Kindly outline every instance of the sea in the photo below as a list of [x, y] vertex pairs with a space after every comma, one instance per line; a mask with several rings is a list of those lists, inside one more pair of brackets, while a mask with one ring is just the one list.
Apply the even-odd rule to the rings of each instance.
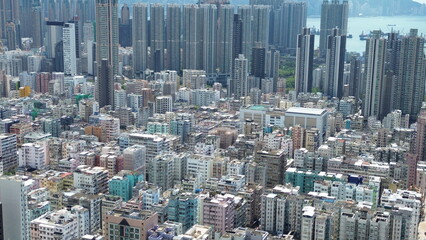
[[[348, 38], [346, 48], [348, 52], [356, 52], [363, 53], [365, 50], [366, 41], [360, 40], [359, 35], [363, 33], [367, 34], [371, 31], [376, 30], [380, 30], [386, 33], [393, 31], [402, 34], [408, 34], [410, 31], [410, 29], [418, 29], [419, 36], [420, 35], [426, 36], [426, 16], [393, 16], [391, 17], [385, 16], [381, 17], [350, 17], [348, 21], [348, 34], [352, 34], [352, 38]], [[307, 27], [313, 27], [319, 29], [320, 27], [320, 18], [307, 18]], [[317, 48], [319, 45], [319, 36], [314, 36], [316, 37], [315, 42]]]

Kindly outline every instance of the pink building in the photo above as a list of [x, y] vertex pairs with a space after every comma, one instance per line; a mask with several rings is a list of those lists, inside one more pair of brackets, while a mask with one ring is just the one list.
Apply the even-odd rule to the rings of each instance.
[[38, 73], [36, 77], [36, 87], [35, 91], [41, 93], [47, 93], [49, 90], [49, 82], [51, 79], [51, 74], [46, 72], [41, 72], [43, 73]]
[[215, 231], [219, 231], [223, 233], [230, 230], [234, 229], [235, 209], [235, 203], [233, 195], [225, 194], [227, 195], [217, 195], [213, 198], [208, 198], [204, 199], [203, 206], [203, 225], [212, 226]]
[[425, 161], [426, 159], [426, 106], [424, 105], [421, 110], [418, 116], [417, 123], [417, 127], [416, 146], [416, 153], [418, 156], [418, 161]]

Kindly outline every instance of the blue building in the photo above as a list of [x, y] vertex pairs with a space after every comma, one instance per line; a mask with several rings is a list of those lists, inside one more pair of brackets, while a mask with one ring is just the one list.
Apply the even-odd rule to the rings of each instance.
[[112, 195], [119, 196], [124, 200], [122, 201], [127, 201], [131, 199], [133, 197], [133, 193], [132, 188], [139, 182], [143, 180], [143, 176], [141, 175], [136, 175], [132, 174], [128, 173], [130, 174], [124, 174], [121, 176], [115, 176], [108, 182], [109, 192]]
[[168, 220], [171, 221], [182, 223], [184, 232], [190, 228], [197, 223], [197, 219], [198, 209], [199, 200], [198, 195], [191, 193], [181, 193], [177, 195], [173, 196], [169, 199], [168, 212]]

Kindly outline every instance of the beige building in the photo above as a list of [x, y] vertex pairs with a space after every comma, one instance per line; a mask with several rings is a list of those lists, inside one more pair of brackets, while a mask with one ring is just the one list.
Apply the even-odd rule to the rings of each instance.
[[158, 222], [158, 214], [150, 211], [135, 211], [128, 209], [120, 209], [118, 210], [114, 210], [106, 214], [105, 218], [104, 218], [106, 230], [106, 239], [115, 240], [125, 239], [128, 240], [146, 240], [148, 230], [154, 227]]

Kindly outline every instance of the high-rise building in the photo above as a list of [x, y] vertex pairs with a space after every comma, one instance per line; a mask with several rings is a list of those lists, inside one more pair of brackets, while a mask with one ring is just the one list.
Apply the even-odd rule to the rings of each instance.
[[38, 48], [43, 46], [43, 42], [42, 33], [43, 33], [42, 28], [42, 12], [41, 3], [34, 0], [31, 8], [30, 17], [31, 22], [30, 23], [30, 30], [31, 36], [33, 41], [31, 46], [34, 48]]
[[62, 41], [63, 37], [63, 28], [64, 22], [52, 21], [47, 21], [46, 23], [47, 29], [47, 33], [45, 38], [46, 40], [46, 47], [47, 57], [50, 58], [54, 59], [55, 57], [55, 49], [57, 44]]
[[284, 172], [286, 167], [287, 161], [287, 156], [284, 150], [280, 150], [266, 151], [261, 151], [257, 152], [255, 161], [261, 165], [266, 166], [269, 170], [268, 174], [266, 178], [266, 187], [273, 187], [280, 184], [284, 184]]
[[424, 102], [424, 104], [420, 111], [417, 121], [417, 125], [416, 144], [416, 148], [415, 146], [417, 157], [418, 155], [418, 161], [422, 161], [425, 160], [426, 156], [426, 105]]
[[[201, 25], [200, 25], [202, 33], [201, 37], [202, 53], [202, 69], [209, 73], [214, 73], [218, 71], [223, 72], [226, 67], [231, 67], [227, 65], [223, 66], [223, 62], [219, 62], [219, 57], [224, 61], [228, 61], [223, 57], [227, 54], [223, 52], [225, 48], [229, 50], [229, 35], [224, 36], [224, 34], [229, 34], [228, 21], [227, 17], [229, 12], [225, 8], [223, 11], [218, 8], [214, 5], [202, 5], [199, 10], [202, 21]], [[220, 17], [224, 18], [223, 24], [219, 19]], [[219, 45], [217, 41], [223, 41], [223, 44]]]
[[378, 119], [383, 113], [381, 108], [383, 104], [389, 104], [382, 102], [383, 92], [384, 91], [383, 86], [385, 70], [386, 50], [387, 42], [385, 38], [381, 38], [381, 31], [374, 31], [373, 36], [367, 40], [365, 56], [366, 61], [365, 66], [365, 73], [364, 84], [363, 89], [366, 91], [363, 91], [365, 95], [363, 99], [363, 114], [365, 117], [376, 116]]
[[[96, 60], [98, 64], [98, 75], [101, 70], [103, 58], [107, 60], [107, 65], [110, 65], [112, 69], [112, 76], [116, 76], [119, 72], [118, 53], [119, 41], [118, 18], [118, 6], [117, 8], [118, 0], [96, 0]], [[106, 85], [107, 83], [104, 78], [104, 82], [100, 84]]]
[[166, 58], [166, 68], [170, 70], [181, 71], [181, 39], [182, 25], [181, 27], [182, 21], [182, 14], [181, 5], [175, 4], [167, 4], [166, 31], [166, 47], [167, 51]]
[[236, 210], [235, 212], [236, 204], [233, 195], [227, 194], [229, 195], [218, 195], [214, 197], [210, 198], [205, 198], [203, 201], [203, 217], [202, 222], [204, 225], [213, 226], [215, 231], [224, 233], [224, 232], [232, 230], [234, 227], [234, 220], [236, 223]]
[[184, 5], [183, 10], [183, 42], [182, 46], [183, 50], [182, 63], [182, 69], [195, 69], [199, 70], [203, 69], [203, 46], [201, 40], [203, 37], [203, 21], [201, 11], [199, 5]]
[[242, 6], [238, 8], [238, 13], [241, 18], [243, 27], [242, 28], [242, 53], [250, 62], [251, 58], [252, 49], [255, 45], [264, 47], [268, 50], [269, 42], [269, 31], [270, 11], [270, 6], [260, 5], [254, 5], [252, 6]]
[[[270, 13], [271, 9], [270, 6], [260, 5], [255, 5], [251, 7], [253, 8], [252, 15], [252, 20], [251, 22], [252, 26], [252, 30], [253, 44], [255, 45], [259, 45], [264, 47], [267, 49], [269, 45], [269, 31]], [[252, 58], [247, 58], [250, 59]]]
[[[214, 66], [210, 66], [205, 70], [209, 73], [216, 72], [215, 66], [220, 73], [224, 73], [229, 74], [232, 70], [232, 63], [235, 58], [233, 58], [233, 37], [234, 15], [234, 6], [224, 5], [217, 9], [217, 20], [215, 20], [213, 15], [211, 21], [216, 21], [217, 27], [217, 39], [214, 39], [214, 36], [210, 36], [214, 42], [217, 42], [217, 51], [216, 62]], [[212, 9], [216, 12], [215, 8]]]
[[[239, 54], [242, 54], [242, 39], [243, 23], [239, 14], [234, 14], [233, 29], [233, 41], [232, 52], [233, 50], [232, 59], [238, 58]], [[232, 60], [232, 64], [234, 63]]]
[[231, 81], [229, 94], [234, 95], [235, 98], [238, 99], [241, 97], [246, 96], [249, 94], [248, 83], [248, 60], [244, 55], [240, 54], [234, 61], [234, 66], [233, 73]]
[[160, 96], [156, 98], [155, 103], [155, 112], [159, 114], [164, 114], [167, 112], [171, 112], [173, 108], [173, 101], [172, 96]]
[[85, 223], [83, 219], [79, 219], [78, 215], [75, 215], [65, 209], [62, 209], [55, 212], [52, 212], [35, 219], [31, 221], [31, 233], [30, 231], [31, 239], [44, 239], [53, 240], [58, 238], [65, 239], [70, 239], [79, 237], [79, 233], [78, 229]]
[[46, 161], [46, 147], [41, 144], [27, 143], [26, 143], [22, 145], [21, 149], [19, 149], [19, 166], [25, 167], [29, 167], [35, 169], [42, 169], [45, 167]]
[[[241, 34], [242, 38], [241, 42], [242, 42], [241, 50], [241, 54], [242, 54], [247, 57], [251, 56], [251, 52], [253, 47], [253, 40], [251, 36], [252, 32], [252, 23], [251, 25], [252, 17], [252, 7], [250, 6], [240, 6], [238, 9], [238, 14], [242, 22], [242, 32]], [[238, 58], [239, 55], [238, 55], [234, 58]]]
[[111, 212], [107, 213], [104, 219], [105, 223], [106, 231], [106, 239], [116, 239], [123, 238], [128, 239], [143, 240], [148, 239], [148, 230], [152, 228], [158, 224], [158, 214], [154, 212], [148, 211], [137, 211], [129, 209], [116, 209]]
[[266, 55], [265, 57], [266, 52], [264, 47], [254, 47], [252, 50], [251, 69], [251, 75], [263, 79], [265, 76], [265, 61]]
[[122, 47], [128, 47], [132, 46], [132, 21], [130, 18], [130, 12], [129, 8], [127, 4], [124, 4], [121, 9], [121, 16], [119, 24], [119, 42]]
[[325, 80], [325, 86], [323, 86], [324, 92], [327, 95], [331, 97], [335, 97], [339, 98], [343, 97], [343, 79], [345, 59], [346, 47], [346, 35], [340, 35], [339, 29], [333, 28], [331, 35], [328, 36], [327, 43], [326, 61]]
[[145, 177], [146, 167], [146, 147], [144, 146], [138, 145], [134, 145], [125, 149], [124, 148], [123, 154], [124, 160], [123, 169], [125, 170], [136, 171], [142, 173]]
[[150, 7], [150, 28], [149, 26], [150, 32], [150, 55], [149, 68], [157, 72], [164, 70], [164, 60], [165, 38], [165, 9], [163, 4], [152, 4]]
[[350, 66], [349, 87], [349, 96], [353, 96], [357, 99], [361, 98], [361, 94], [362, 74], [362, 62], [360, 58], [358, 57], [352, 57], [350, 60]]
[[169, 200], [168, 211], [168, 215], [169, 221], [172, 221], [181, 223], [184, 231], [188, 230], [191, 227], [198, 222], [198, 214], [199, 202], [200, 200], [198, 196], [192, 193], [181, 193], [176, 195], [171, 196]]
[[96, 82], [96, 99], [99, 103], [99, 107], [101, 108], [108, 105], [113, 106], [114, 106], [114, 80], [112, 67], [107, 59], [103, 58], [97, 63], [101, 65], [99, 66], [98, 67], [98, 74]]
[[309, 28], [304, 28], [303, 33], [298, 35], [297, 38], [296, 61], [295, 78], [295, 85], [296, 97], [300, 93], [306, 93], [312, 91], [313, 77], [313, 61], [314, 49], [315, 35], [311, 34]]
[[8, 216], [7, 221], [3, 221], [4, 239], [22, 239], [20, 240], [30, 239], [30, 233], [28, 207], [28, 194], [30, 190], [32, 180], [25, 180], [19, 177], [15, 176], [14, 177], [2, 178], [0, 180], [0, 201], [2, 204], [3, 216]]
[[16, 135], [8, 134], [2, 134], [4, 135], [0, 135], [0, 152], [1, 156], [0, 167], [0, 172], [3, 173], [9, 172], [18, 166], [17, 146], [17, 142]]
[[279, 24], [277, 24], [279, 27], [279, 33], [274, 33], [279, 35], [279, 45], [280, 49], [287, 50], [292, 50], [296, 49], [297, 45], [297, 35], [302, 33], [302, 29], [306, 27], [307, 13], [307, 4], [304, 2], [284, 2], [279, 10]]
[[11, 22], [16, 23], [20, 22], [19, 21], [19, 15], [20, 11], [19, 6], [19, 1], [13, 0], [0, 0], [0, 38], [7, 38], [7, 35], [6, 24]]
[[148, 66], [147, 56], [148, 38], [148, 5], [143, 3], [133, 4], [132, 36], [133, 56], [133, 67], [135, 76], [141, 77]]
[[5, 24], [5, 32], [7, 43], [7, 47], [9, 51], [11, 50], [15, 50], [18, 45], [19, 47], [17, 36], [16, 26], [13, 22], [9, 22]]
[[401, 47], [399, 57], [399, 66], [398, 75], [395, 82], [392, 84], [395, 90], [392, 98], [393, 100], [393, 108], [402, 110], [402, 114], [410, 114], [410, 118], [415, 119], [419, 113], [424, 99], [425, 89], [425, 73], [426, 63], [424, 55], [424, 45], [425, 41], [424, 37], [418, 35], [418, 29], [411, 29], [409, 34], [401, 39]]
[[76, 24], [74, 23], [65, 23], [63, 29], [63, 43], [64, 65], [64, 73], [67, 75], [76, 75], [77, 73], [77, 53], [78, 49], [77, 47], [78, 41], [76, 37], [78, 33], [76, 28]]
[[320, 38], [320, 53], [321, 57], [325, 57], [327, 48], [327, 39], [329, 35], [332, 35], [332, 29], [336, 28], [340, 29], [342, 35], [346, 35], [347, 33], [348, 18], [349, 4], [347, 0], [343, 0], [341, 3], [340, 0], [324, 0], [321, 7], [321, 15]]
[[106, 193], [108, 189], [107, 187], [108, 183], [108, 170], [102, 167], [90, 167], [85, 165], [81, 165], [74, 171], [73, 176], [73, 180], [74, 178], [73, 184], [75, 188], [82, 189], [88, 193], [86, 194], [91, 194]]

